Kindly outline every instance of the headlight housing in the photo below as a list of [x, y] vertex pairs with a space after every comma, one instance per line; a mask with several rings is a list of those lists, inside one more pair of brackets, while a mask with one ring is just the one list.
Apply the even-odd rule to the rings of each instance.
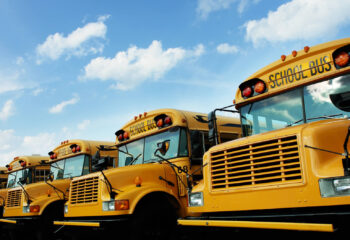
[[30, 208], [29, 205], [27, 206], [23, 206], [22, 211], [23, 209], [23, 213], [29, 213], [30, 212]]
[[128, 210], [129, 208], [129, 200], [125, 199], [123, 200], [115, 200], [105, 201], [102, 203], [102, 207], [103, 211], [107, 211], [124, 210]]
[[204, 205], [203, 194], [202, 192], [194, 192], [189, 194], [189, 206], [191, 207], [202, 206]]
[[102, 204], [102, 210], [105, 211], [114, 211], [115, 209], [115, 201], [113, 200], [109, 201], [104, 201]]
[[319, 185], [322, 198], [323, 197], [327, 197], [346, 196], [350, 196], [350, 176], [344, 177], [330, 178], [324, 179], [320, 179], [319, 181]]

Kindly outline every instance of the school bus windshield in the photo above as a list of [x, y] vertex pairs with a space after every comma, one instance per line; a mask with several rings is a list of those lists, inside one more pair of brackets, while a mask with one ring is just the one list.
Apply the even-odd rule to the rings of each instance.
[[164, 132], [160, 133], [137, 140], [133, 142], [128, 143], [119, 147], [120, 151], [119, 152], [119, 167], [124, 166], [131, 164], [140, 164], [150, 162], [158, 161], [160, 160], [157, 156], [153, 155], [158, 147], [157, 144], [163, 141], [169, 140], [170, 142], [169, 148], [164, 156], [162, 155], [163, 158], [168, 159], [179, 157], [183, 157], [188, 156], [187, 139], [186, 135], [186, 131], [184, 128], [174, 127]]
[[53, 173], [54, 179], [55, 180], [69, 178], [75, 177], [87, 174], [89, 173], [89, 156], [87, 155], [80, 155], [76, 156], [57, 161], [51, 164], [51, 172]]
[[299, 124], [335, 117], [340, 118], [344, 118], [348, 117], [349, 113], [335, 106], [334, 102], [336, 102], [340, 94], [345, 94], [349, 99], [350, 87], [350, 74], [330, 79], [286, 92], [263, 100], [246, 105], [241, 108], [241, 114], [244, 136], [252, 135]]
[[26, 179], [26, 183], [31, 183], [32, 181], [32, 169], [24, 169], [22, 170], [17, 171], [10, 173], [9, 173], [8, 177], [7, 188], [13, 188], [21, 185], [18, 183], [21, 181], [24, 176]]

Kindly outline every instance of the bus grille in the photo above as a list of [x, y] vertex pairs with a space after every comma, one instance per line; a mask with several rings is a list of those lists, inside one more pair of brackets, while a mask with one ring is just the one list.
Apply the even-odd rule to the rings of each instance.
[[9, 190], [7, 194], [7, 200], [6, 207], [19, 207], [21, 204], [21, 200], [22, 190], [12, 190], [14, 191]]
[[93, 203], [98, 201], [98, 189], [99, 177], [97, 176], [95, 177], [77, 180], [72, 182], [71, 189], [71, 204], [78, 204]]
[[211, 172], [212, 190], [230, 189], [275, 184], [279, 184], [295, 182], [300, 182], [302, 178], [301, 166], [299, 156], [297, 136], [289, 136], [257, 143], [253, 143], [246, 145], [211, 153]]

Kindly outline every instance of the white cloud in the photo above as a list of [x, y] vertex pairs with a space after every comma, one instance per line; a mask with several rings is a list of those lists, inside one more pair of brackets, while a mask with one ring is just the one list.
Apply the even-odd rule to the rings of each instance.
[[110, 80], [114, 80], [116, 83], [111, 87], [122, 90], [128, 90], [133, 88], [147, 80], [156, 80], [162, 77], [167, 72], [173, 68], [182, 60], [187, 57], [197, 57], [204, 53], [204, 46], [201, 44], [197, 45], [193, 50], [185, 50], [182, 48], [170, 48], [163, 50], [161, 42], [157, 41], [153, 41], [148, 48], [139, 48], [135, 46], [131, 46], [127, 51], [122, 51], [117, 53], [114, 58], [109, 58], [99, 57], [92, 60], [84, 69], [84, 74], [80, 79], [99, 79], [103, 81]]
[[80, 99], [78, 96], [74, 96], [72, 99], [65, 101], [62, 102], [50, 108], [49, 111], [50, 113], [54, 114], [62, 112], [63, 108], [64, 108], [69, 105], [73, 105], [77, 103]]
[[198, 16], [202, 19], [206, 19], [211, 12], [219, 11], [222, 10], [229, 9], [233, 3], [238, 3], [237, 10], [237, 12], [241, 15], [251, 2], [255, 4], [259, 2], [261, 0], [198, 0], [197, 8], [196, 11]]
[[88, 125], [90, 124], [90, 120], [84, 120], [84, 121], [78, 124], [77, 127], [79, 130], [85, 130]]
[[35, 96], [38, 96], [41, 92], [45, 91], [41, 88], [35, 88], [37, 89], [33, 90], [32, 94]]
[[228, 9], [232, 3], [236, 1], [237, 0], [198, 0], [197, 10], [196, 8], [197, 13], [200, 17], [200, 18], [204, 19], [208, 17], [209, 13], [220, 10], [224, 9]]
[[21, 57], [17, 57], [16, 62], [17, 65], [22, 65], [24, 62], [24, 58], [20, 56]]
[[56, 60], [63, 55], [70, 57], [71, 55], [80, 56], [86, 55], [90, 53], [95, 53], [103, 51], [103, 44], [95, 42], [88, 41], [95, 38], [100, 38], [104, 39], [107, 31], [107, 26], [103, 23], [109, 16], [103, 16], [99, 17], [98, 21], [87, 24], [81, 28], [80, 27], [75, 30], [66, 36], [60, 33], [56, 33], [48, 36], [45, 42], [37, 46], [36, 50], [38, 58], [37, 63], [40, 64], [42, 60], [48, 58], [52, 60]]
[[4, 105], [3, 106], [3, 107], [0, 112], [0, 120], [4, 120], [8, 119], [11, 115], [13, 115], [14, 104], [13, 100], [9, 100], [7, 101], [6, 101]]
[[200, 56], [205, 53], [205, 48], [203, 44], [199, 44], [194, 48], [193, 52], [193, 56], [199, 57]]
[[222, 54], [233, 54], [238, 52], [238, 47], [233, 45], [229, 45], [228, 43], [222, 43], [217, 46], [217, 51]]
[[246, 22], [244, 26], [246, 30], [246, 39], [253, 42], [256, 47], [261, 41], [276, 42], [282, 42], [292, 40], [307, 40], [325, 36], [337, 32], [340, 26], [348, 24], [350, 17], [349, 13], [350, 9], [350, 1], [335, 0], [331, 1], [327, 0], [293, 0], [282, 5], [275, 11], [270, 11], [266, 17], [259, 20], [253, 20]]
[[19, 82], [20, 72], [6, 73], [0, 71], [0, 94], [11, 91], [15, 91], [20, 90], [24, 88], [24, 84]]
[[50, 151], [59, 144], [58, 137], [53, 133], [40, 133], [34, 136], [17, 136], [14, 130], [10, 129], [2, 130], [0, 128], [0, 166], [4, 166], [14, 159], [14, 157], [24, 155], [29, 155], [38, 154], [46, 156], [49, 151]]

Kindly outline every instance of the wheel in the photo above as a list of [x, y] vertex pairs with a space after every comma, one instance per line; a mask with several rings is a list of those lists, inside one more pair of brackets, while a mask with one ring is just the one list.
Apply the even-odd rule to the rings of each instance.
[[172, 239], [173, 234], [177, 224], [175, 210], [170, 204], [166, 203], [160, 204], [144, 204], [135, 212], [131, 223], [130, 234], [130, 239], [133, 240], [145, 239], [154, 240], [165, 240]]

